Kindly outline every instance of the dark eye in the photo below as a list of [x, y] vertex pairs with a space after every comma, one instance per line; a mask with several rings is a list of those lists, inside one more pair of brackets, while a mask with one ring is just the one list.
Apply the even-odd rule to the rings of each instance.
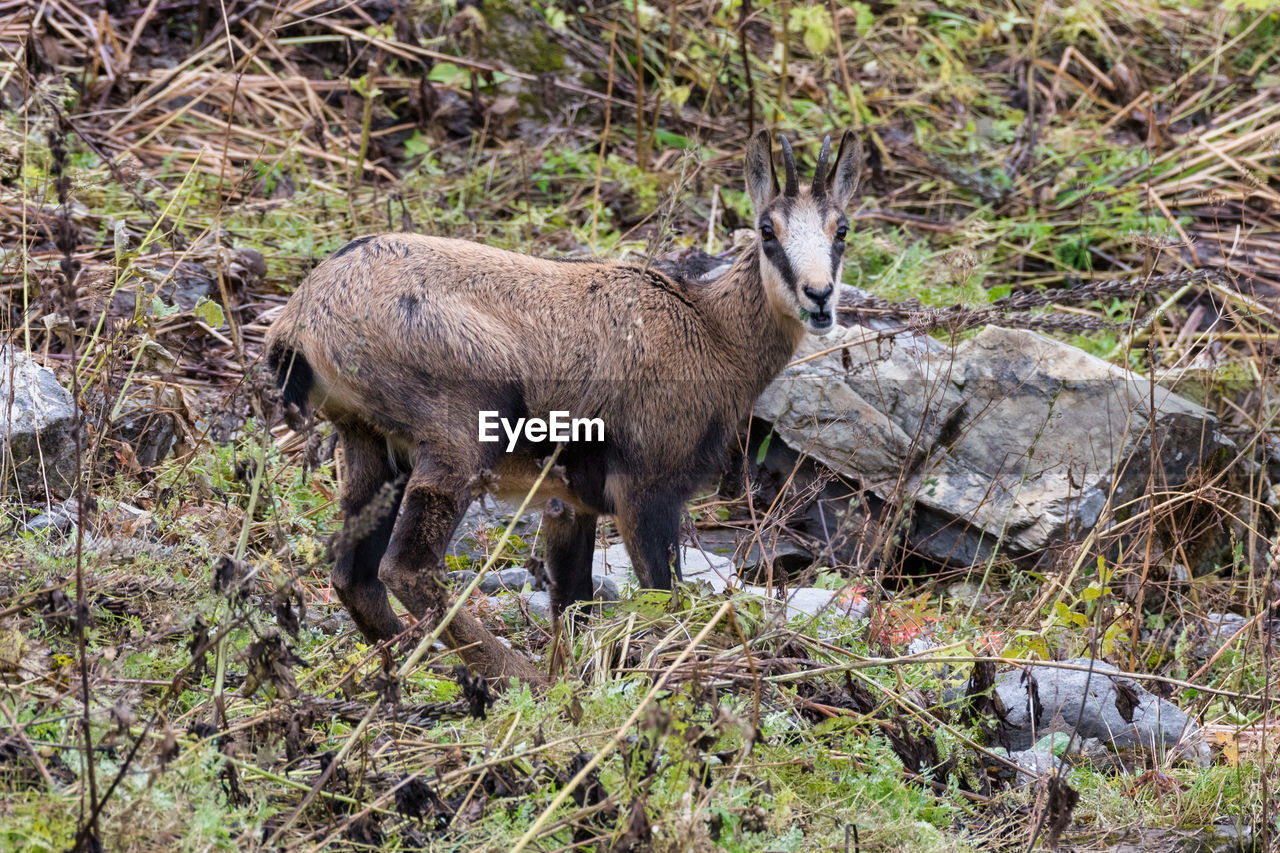
[[835, 241], [842, 243], [845, 241], [848, 233], [848, 226], [841, 224], [835, 234]]
[[762, 222], [759, 228], [759, 232], [762, 239], [767, 242], [770, 242], [776, 239], [776, 235], [773, 226], [766, 222]]

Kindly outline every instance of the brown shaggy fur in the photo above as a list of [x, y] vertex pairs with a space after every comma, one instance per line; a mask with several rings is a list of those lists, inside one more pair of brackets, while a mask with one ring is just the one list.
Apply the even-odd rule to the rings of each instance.
[[[769, 216], [779, 232], [772, 244], [744, 253], [728, 274], [710, 284], [689, 283], [632, 264], [544, 260], [465, 241], [407, 234], [388, 234], [354, 241], [317, 267], [292, 297], [269, 335], [268, 350], [289, 406], [315, 405], [337, 425], [344, 452], [343, 512], [351, 520], [402, 470], [410, 472], [397, 521], [395, 507], [338, 556], [332, 582], [365, 636], [385, 640], [402, 630], [387, 601], [387, 587], [419, 618], [438, 618], [449, 597], [442, 586], [445, 548], [472, 496], [474, 483], [494, 473], [499, 494], [523, 496], [552, 445], [523, 442], [508, 455], [505, 442], [478, 442], [478, 411], [497, 410], [503, 418], [542, 417], [555, 410], [604, 421], [605, 441], [568, 443], [558, 457], [565, 476], [552, 478], [540, 493], [567, 504], [543, 519], [555, 610], [592, 595], [591, 562], [597, 516], [613, 515], [644, 587], [670, 589], [683, 504], [721, 464], [729, 439], [761, 391], [788, 362], [813, 315], [830, 324], [841, 242], [831, 243], [857, 179], [858, 145], [847, 134], [829, 181], [824, 180], [826, 147], [814, 187], [796, 188], [788, 151], [789, 193], [778, 193], [767, 131], [754, 138], [748, 152], [748, 187], [762, 219]], [[503, 646], [462, 610], [445, 638], [487, 674], [538, 678], [530, 663]], [[830, 256], [784, 259], [791, 222], [817, 223]]]

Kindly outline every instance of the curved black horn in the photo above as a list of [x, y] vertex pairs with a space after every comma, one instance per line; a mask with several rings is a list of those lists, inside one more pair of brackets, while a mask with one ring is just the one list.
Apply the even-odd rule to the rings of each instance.
[[792, 149], [785, 135], [781, 140], [785, 170], [785, 181], [784, 196], [795, 197], [798, 193], [798, 183], [797, 172]]
[[825, 135], [822, 139], [822, 150], [818, 151], [818, 168], [813, 171], [813, 199], [823, 199], [827, 194], [827, 160], [831, 154], [831, 137]]
[[811, 188], [811, 192], [815, 198], [824, 198], [826, 193], [826, 176], [830, 151], [830, 136], [825, 136], [822, 143]]

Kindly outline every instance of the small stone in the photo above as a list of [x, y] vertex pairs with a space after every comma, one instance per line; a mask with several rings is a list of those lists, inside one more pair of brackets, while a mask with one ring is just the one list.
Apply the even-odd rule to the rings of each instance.
[[[683, 581], [689, 583], [705, 581], [717, 592], [724, 590], [736, 574], [730, 559], [695, 547], [686, 546], [681, 548], [681, 569]], [[622, 544], [614, 544], [602, 553], [598, 551], [593, 555], [593, 576], [598, 575], [612, 579], [616, 582], [635, 582], [630, 555]]]
[[[1197, 660], [1206, 660], [1219, 652], [1223, 645], [1248, 624], [1249, 620], [1242, 615], [1230, 613], [1207, 613], [1202, 619], [1188, 617], [1182, 621], [1182, 630], [1191, 641], [1189, 645], [1191, 653]], [[1235, 642], [1240, 642], [1249, 632], [1244, 632]]]
[[1007, 757], [1021, 768], [1018, 773], [1016, 785], [1021, 787], [1035, 783], [1038, 778], [1052, 772], [1057, 768], [1064, 765], [1064, 761], [1045, 749], [1029, 749], [1010, 753]]
[[789, 591], [787, 598], [788, 618], [813, 616], [828, 609], [835, 598], [834, 591], [812, 588], [801, 588]]
[[693, 547], [683, 547], [680, 552], [682, 580], [687, 583], [706, 582], [716, 592], [724, 591], [738, 575], [731, 560], [727, 557]]
[[1255, 830], [1248, 820], [1241, 817], [1221, 817], [1200, 832], [1200, 845], [1197, 849], [1210, 853], [1233, 853], [1255, 849]]
[[911, 640], [907, 647], [906, 653], [909, 655], [919, 655], [924, 654], [933, 649], [938, 647], [939, 644], [931, 638], [923, 636], [919, 636]]
[[76, 475], [75, 445], [73, 439], [75, 404], [71, 395], [58, 381], [52, 370], [41, 366], [28, 354], [11, 346], [0, 347], [0, 398], [4, 403], [0, 410], [0, 467], [3, 471], [0, 489], [7, 483], [16, 481], [18, 488], [42, 490], [45, 482], [55, 491], [64, 494], [70, 491]]
[[1236, 635], [1247, 625], [1249, 620], [1239, 614], [1227, 613], [1209, 613], [1204, 616], [1205, 625], [1210, 641], [1224, 642]]
[[551, 620], [551, 602], [550, 593], [545, 591], [536, 591], [528, 594], [526, 601], [530, 613], [544, 619]]
[[[825, 612], [845, 618], [854, 619], [862, 619], [868, 617], [870, 610], [870, 603], [864, 596], [856, 595], [845, 595], [838, 592], [832, 594], [829, 603]], [[788, 606], [794, 608], [803, 606], [802, 593], [811, 600], [819, 600], [818, 594], [828, 592], [820, 589], [798, 589], [791, 595]]]
[[[946, 596], [959, 602], [968, 603], [981, 599], [984, 595], [984, 588], [982, 584], [970, 581], [962, 581], [949, 585], [946, 589]], [[988, 592], [987, 597], [991, 597]]]
[[504, 591], [520, 592], [527, 585], [532, 585], [533, 581], [532, 575], [526, 570], [522, 568], [514, 568], [490, 573], [480, 582], [479, 590], [488, 596]]
[[447, 573], [446, 578], [448, 584], [458, 589], [462, 589], [469, 585], [476, 576], [476, 572], [468, 570], [456, 570]]
[[349, 630], [354, 627], [354, 621], [346, 610], [342, 608], [336, 608], [321, 618], [310, 622], [310, 629], [326, 634], [337, 634]]
[[620, 600], [620, 593], [617, 585], [612, 579], [602, 575], [593, 575], [593, 584], [594, 596], [596, 600], [608, 602], [615, 602]]
[[23, 526], [25, 530], [31, 532], [51, 534], [55, 532], [64, 533], [73, 528], [78, 517], [78, 505], [77, 500], [73, 497], [61, 503], [51, 505], [48, 509], [26, 522]]

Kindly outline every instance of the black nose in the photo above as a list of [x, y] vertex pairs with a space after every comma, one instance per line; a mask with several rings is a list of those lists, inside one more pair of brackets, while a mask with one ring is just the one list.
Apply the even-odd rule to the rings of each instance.
[[803, 289], [803, 294], [819, 305], [823, 305], [831, 296], [835, 286], [829, 284], [823, 291], [816, 291], [806, 285]]

